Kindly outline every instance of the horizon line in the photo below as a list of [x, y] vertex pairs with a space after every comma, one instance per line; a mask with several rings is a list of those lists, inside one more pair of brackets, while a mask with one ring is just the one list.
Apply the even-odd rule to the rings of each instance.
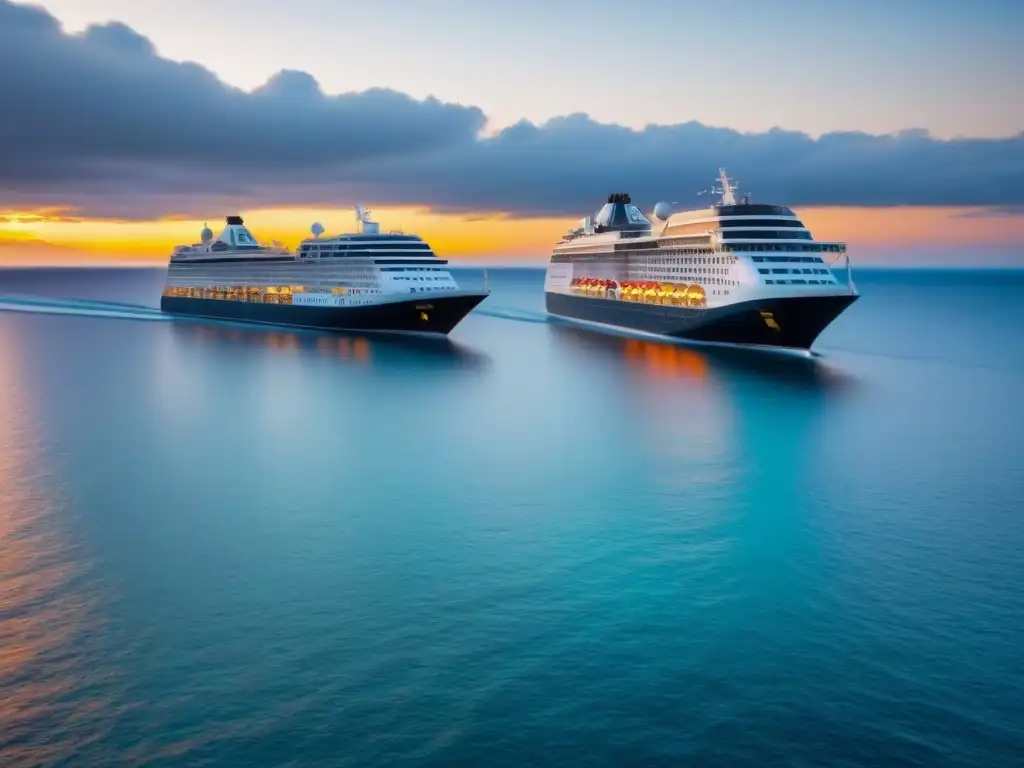
[[[1024, 264], [995, 264], [989, 263], [967, 264], [922, 264], [912, 265], [896, 263], [870, 263], [851, 266], [855, 272], [877, 271], [1024, 271]], [[0, 263], [0, 271], [103, 269], [167, 270], [167, 265], [154, 262], [127, 261], [123, 262], [8, 264]], [[448, 266], [450, 270], [546, 270], [548, 262], [515, 264], [509, 263], [465, 263], [453, 264], [449, 262]], [[845, 265], [827, 264], [828, 269], [845, 271]]]

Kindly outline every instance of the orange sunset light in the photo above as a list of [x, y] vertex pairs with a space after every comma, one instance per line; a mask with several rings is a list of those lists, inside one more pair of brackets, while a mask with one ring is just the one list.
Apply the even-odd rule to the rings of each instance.
[[[104, 261], [124, 261], [162, 263], [175, 244], [195, 242], [204, 223], [201, 219], [180, 220], [126, 221], [79, 219], [53, 211], [0, 212], [0, 264], [94, 263]], [[987, 213], [982, 209], [938, 207], [848, 208], [806, 208], [798, 211], [817, 239], [847, 241], [852, 247], [940, 245], [987, 246], [1024, 245], [1024, 218]], [[421, 208], [374, 208], [374, 216], [384, 228], [414, 232], [426, 239], [440, 256], [456, 260], [525, 263], [545, 261], [552, 246], [576, 218], [516, 219], [495, 214], [474, 216], [435, 214]], [[324, 224], [328, 233], [355, 230], [353, 215], [347, 208], [326, 209], [278, 208], [242, 211], [254, 232], [265, 241], [278, 240], [291, 247], [309, 235], [309, 227], [315, 220]], [[212, 215], [207, 221], [216, 231], [221, 217]]]

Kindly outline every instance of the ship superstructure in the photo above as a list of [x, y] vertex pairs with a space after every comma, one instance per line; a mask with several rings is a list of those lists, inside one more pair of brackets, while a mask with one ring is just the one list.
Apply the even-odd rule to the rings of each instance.
[[170, 313], [233, 320], [340, 330], [367, 330], [448, 333], [489, 293], [461, 290], [447, 266], [419, 236], [397, 232], [383, 233], [366, 208], [356, 205], [359, 232], [325, 237], [322, 225], [312, 225], [313, 238], [308, 238], [293, 252], [276, 243], [269, 246], [260, 244], [238, 216], [228, 216], [224, 230], [215, 238], [207, 226], [201, 234], [202, 243], [174, 248], [160, 307]]
[[[547, 310], [554, 315], [649, 333], [702, 341], [808, 349], [821, 332], [858, 297], [844, 243], [817, 241], [790, 207], [752, 203], [748, 194], [737, 200], [736, 184], [720, 168], [718, 186], [708, 191], [721, 198], [708, 208], [672, 213], [670, 203], [658, 203], [653, 214], [660, 224], [654, 225], [625, 194], [612, 194], [597, 215], [585, 218], [556, 245], [547, 269], [545, 287]], [[845, 258], [845, 279], [838, 280], [831, 267], [839, 258]]]

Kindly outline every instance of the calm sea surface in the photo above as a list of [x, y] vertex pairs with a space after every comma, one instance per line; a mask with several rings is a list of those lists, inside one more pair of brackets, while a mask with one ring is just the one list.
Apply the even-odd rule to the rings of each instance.
[[492, 296], [444, 342], [404, 341], [169, 320], [153, 311], [163, 281], [160, 270], [0, 271], [0, 431], [0, 765], [392, 765], [1009, 766], [1024, 754], [1024, 272], [859, 272], [862, 298], [820, 338], [815, 359], [672, 345], [597, 333], [546, 318], [538, 270], [491, 270]]

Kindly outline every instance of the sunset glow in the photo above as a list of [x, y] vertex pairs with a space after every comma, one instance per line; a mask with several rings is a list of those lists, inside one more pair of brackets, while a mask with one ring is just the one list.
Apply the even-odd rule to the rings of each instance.
[[[174, 245], [196, 241], [204, 220], [115, 221], [95, 219], [79, 220], [64, 212], [46, 211], [0, 211], [0, 265], [36, 264], [164, 263]], [[881, 246], [897, 249], [902, 247], [955, 246], [1024, 251], [1024, 217], [989, 212], [984, 209], [936, 207], [898, 207], [890, 208], [811, 208], [798, 211], [817, 239], [847, 241], [858, 259], [872, 260], [871, 253]], [[440, 256], [468, 263], [519, 264], [544, 263], [552, 246], [575, 219], [517, 219], [494, 215], [474, 217], [435, 214], [419, 208], [380, 208], [373, 211], [383, 228], [417, 233], [430, 243]], [[292, 248], [308, 235], [311, 223], [322, 222], [329, 233], [354, 230], [352, 215], [345, 209], [300, 209], [278, 208], [243, 212], [255, 233], [266, 242], [277, 240]], [[208, 222], [216, 231], [221, 221], [212, 216]]]

